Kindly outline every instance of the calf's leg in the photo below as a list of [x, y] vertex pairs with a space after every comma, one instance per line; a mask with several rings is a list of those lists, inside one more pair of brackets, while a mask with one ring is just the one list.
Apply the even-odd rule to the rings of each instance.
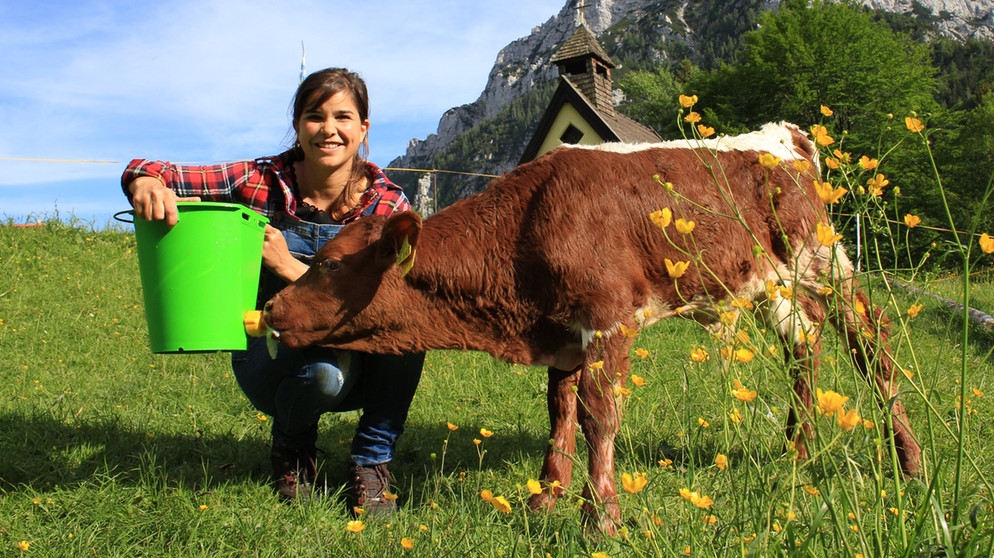
[[794, 309], [788, 323], [782, 323], [778, 331], [785, 346], [787, 362], [794, 377], [794, 399], [790, 408], [787, 421], [787, 439], [793, 442], [799, 461], [806, 461], [810, 455], [807, 447], [812, 435], [811, 426], [814, 406], [813, 387], [817, 382], [821, 351], [821, 326], [824, 322], [825, 313], [822, 307], [814, 300], [804, 295], [798, 294], [794, 304]]
[[820, 334], [825, 315], [824, 309], [818, 302], [805, 294], [798, 292], [791, 293], [789, 298], [781, 297], [778, 290], [775, 295], [768, 296], [762, 317], [769, 327], [775, 331], [783, 346], [786, 363], [794, 382], [792, 399], [787, 418], [786, 434], [788, 442], [793, 443], [799, 461], [808, 459], [808, 444], [812, 435], [811, 426], [814, 402], [812, 386], [816, 383], [820, 359], [821, 345]]
[[903, 472], [909, 476], [917, 476], [922, 470], [921, 449], [915, 438], [904, 405], [899, 399], [895, 366], [888, 347], [889, 325], [882, 311], [872, 307], [868, 298], [861, 291], [855, 291], [853, 298], [855, 308], [847, 308], [841, 311], [846, 339], [854, 364], [862, 373], [869, 384], [878, 390], [880, 406], [889, 411], [886, 426], [893, 438], [898, 460]]
[[[614, 441], [620, 426], [621, 413], [614, 387], [624, 385], [629, 367], [627, 351], [632, 341], [620, 335], [613, 335], [591, 344], [588, 350], [578, 387], [579, 403], [578, 412], [580, 423], [588, 448], [588, 461], [589, 479], [584, 491], [584, 523], [606, 534], [615, 534], [620, 523], [620, 510], [616, 490], [614, 456]], [[601, 366], [590, 366], [596, 362], [601, 362]]]
[[548, 368], [548, 380], [547, 403], [550, 420], [550, 438], [539, 479], [542, 486], [542, 492], [531, 496], [528, 503], [530, 508], [551, 510], [559, 496], [570, 483], [576, 446], [577, 408], [577, 388], [583, 364], [570, 371], [561, 370], [553, 367]]

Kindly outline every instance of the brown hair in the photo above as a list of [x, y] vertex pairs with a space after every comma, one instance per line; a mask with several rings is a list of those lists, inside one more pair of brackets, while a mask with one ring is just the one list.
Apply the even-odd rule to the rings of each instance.
[[[356, 73], [344, 68], [329, 68], [309, 74], [300, 84], [295, 94], [292, 106], [292, 120], [295, 129], [304, 113], [322, 105], [332, 96], [340, 91], [348, 92], [357, 108], [360, 121], [367, 121], [369, 112], [369, 101], [367, 88], [363, 79]], [[352, 174], [341, 196], [332, 211], [332, 216], [337, 219], [350, 212], [358, 204], [365, 189], [364, 178], [369, 178], [365, 163], [369, 150], [367, 133], [360, 146], [353, 161]], [[302, 153], [298, 152], [298, 156], [302, 157]]]

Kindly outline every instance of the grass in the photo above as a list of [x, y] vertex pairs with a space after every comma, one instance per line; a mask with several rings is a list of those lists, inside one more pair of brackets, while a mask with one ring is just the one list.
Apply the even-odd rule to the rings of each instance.
[[[762, 353], [751, 363], [721, 367], [717, 342], [691, 321], [669, 319], [648, 330], [636, 341], [647, 357], [633, 356], [633, 374], [645, 380], [625, 400], [625, 420], [617, 440], [618, 474], [645, 475], [647, 486], [637, 493], [620, 493], [626, 527], [616, 539], [582, 535], [579, 510], [584, 456], [579, 456], [574, 485], [552, 514], [527, 512], [527, 481], [537, 477], [548, 438], [544, 370], [501, 363], [479, 353], [432, 352], [393, 466], [404, 511], [389, 522], [366, 521], [358, 534], [347, 529], [350, 520], [338, 496], [356, 414], [325, 415], [320, 431], [321, 467], [330, 488], [327, 497], [302, 505], [281, 505], [273, 496], [268, 477], [268, 421], [248, 404], [231, 375], [226, 355], [153, 355], [148, 349], [133, 235], [50, 222], [37, 228], [0, 227], [0, 374], [4, 388], [0, 412], [6, 427], [0, 434], [0, 554], [4, 556], [530, 556], [805, 555], [991, 555], [994, 542], [991, 484], [994, 479], [994, 381], [990, 332], [973, 331], [964, 348], [956, 322], [942, 303], [901, 292], [876, 291], [898, 328], [894, 346], [899, 362], [913, 363], [903, 397], [926, 453], [927, 475], [908, 481], [895, 473], [873, 396], [835, 345], [829, 344], [819, 386], [850, 396], [848, 405], [875, 425], [844, 431], [831, 418], [819, 417], [814, 459], [800, 464], [784, 453], [783, 427], [790, 398], [790, 379], [781, 361]], [[974, 281], [972, 299], [978, 305], [994, 299], [989, 276]], [[730, 396], [733, 378], [758, 394], [748, 405]], [[679, 495], [684, 488], [714, 499], [710, 508], [698, 508]], [[484, 489], [507, 499], [511, 511], [505, 514], [479, 496]], [[702, 345], [713, 357], [697, 364], [688, 355]], [[752, 328], [751, 341], [760, 348], [773, 341]], [[911, 320], [903, 311], [917, 301], [924, 306]], [[935, 291], [963, 281], [933, 281]], [[724, 471], [714, 463], [719, 453], [728, 459]], [[964, 380], [968, 401], [958, 402]], [[963, 465], [956, 467], [962, 437]]]

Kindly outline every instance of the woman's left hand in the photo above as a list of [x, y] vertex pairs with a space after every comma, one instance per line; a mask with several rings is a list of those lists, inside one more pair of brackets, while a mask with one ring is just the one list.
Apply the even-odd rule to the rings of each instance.
[[294, 258], [290, 252], [283, 234], [278, 229], [266, 224], [262, 258], [264, 265], [285, 280], [291, 283], [301, 276], [309, 268], [306, 264]]

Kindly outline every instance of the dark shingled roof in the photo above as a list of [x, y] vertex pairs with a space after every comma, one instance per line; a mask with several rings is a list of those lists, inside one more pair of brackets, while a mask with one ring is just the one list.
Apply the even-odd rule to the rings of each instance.
[[573, 58], [584, 57], [592, 55], [597, 57], [609, 67], [614, 69], [615, 65], [608, 55], [600, 45], [594, 36], [584, 24], [579, 26], [573, 34], [563, 45], [551, 59], [551, 62], [556, 63], [568, 60]]

